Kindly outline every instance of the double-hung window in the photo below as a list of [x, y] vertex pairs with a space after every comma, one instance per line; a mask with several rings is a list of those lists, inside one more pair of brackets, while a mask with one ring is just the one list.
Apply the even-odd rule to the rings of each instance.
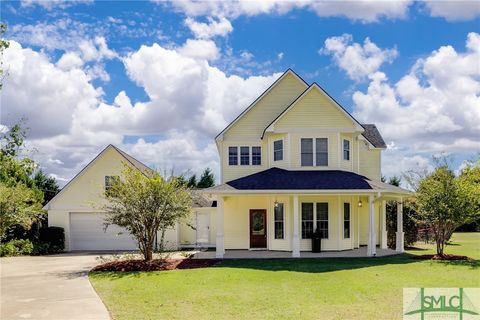
[[274, 161], [279, 161], [283, 160], [283, 140], [276, 140], [278, 141], [274, 141]]
[[316, 166], [328, 166], [328, 139], [326, 138], [316, 138]]
[[240, 149], [240, 165], [249, 165], [250, 163], [250, 151], [248, 146], [241, 146]]
[[315, 162], [315, 166], [328, 166], [328, 138], [315, 138], [315, 142], [313, 138], [301, 138], [301, 166], [314, 166]]
[[343, 159], [348, 161], [349, 159], [350, 161], [350, 141], [345, 139], [344, 141], [343, 139]]
[[344, 203], [344, 238], [346, 239], [350, 238], [350, 203]]
[[312, 203], [302, 203], [302, 239], [307, 239], [311, 238], [313, 232], [314, 226], [314, 204]]
[[238, 165], [238, 147], [234, 146], [230, 146], [232, 147], [229, 147], [229, 165]]
[[302, 138], [301, 141], [301, 166], [313, 166], [313, 139], [311, 138]]
[[259, 146], [253, 146], [252, 149], [252, 165], [261, 165], [261, 147]]
[[317, 208], [316, 217], [316, 223], [317, 221], [316, 229], [320, 234], [321, 238], [326, 239], [328, 239], [328, 203], [316, 203], [316, 210]]
[[276, 205], [274, 211], [274, 231], [275, 239], [284, 239], [284, 204], [282, 203], [276, 203]]

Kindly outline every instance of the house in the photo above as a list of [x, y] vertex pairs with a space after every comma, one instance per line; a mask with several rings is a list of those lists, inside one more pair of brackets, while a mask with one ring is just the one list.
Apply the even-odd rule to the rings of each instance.
[[[220, 185], [195, 193], [200, 194], [190, 216], [165, 233], [169, 247], [216, 247], [216, 258], [223, 258], [226, 250], [263, 250], [291, 252], [292, 257], [300, 257], [302, 251], [311, 251], [311, 234], [316, 231], [322, 235], [322, 251], [344, 251], [366, 246], [368, 256], [375, 256], [377, 246], [385, 250], [387, 244], [386, 219], [386, 201], [397, 200], [397, 252], [403, 252], [402, 200], [410, 192], [381, 182], [381, 151], [387, 147], [375, 125], [360, 123], [316, 83], [308, 84], [290, 68], [215, 138], [220, 158]], [[128, 233], [112, 225], [104, 232], [101, 195], [113, 177], [120, 175], [124, 163], [144, 172], [151, 169], [111, 144], [105, 149], [65, 186], [59, 194], [47, 204], [49, 225], [60, 226], [65, 229], [67, 250], [127, 250], [136, 248], [136, 244]]]

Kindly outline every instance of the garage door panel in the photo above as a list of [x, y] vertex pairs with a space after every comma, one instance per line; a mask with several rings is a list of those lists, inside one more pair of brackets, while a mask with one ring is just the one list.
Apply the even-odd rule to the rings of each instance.
[[110, 225], [105, 231], [104, 226], [104, 222], [105, 214], [101, 213], [70, 213], [70, 236], [71, 250], [136, 250], [137, 246], [135, 241], [131, 235], [126, 230], [115, 225]]

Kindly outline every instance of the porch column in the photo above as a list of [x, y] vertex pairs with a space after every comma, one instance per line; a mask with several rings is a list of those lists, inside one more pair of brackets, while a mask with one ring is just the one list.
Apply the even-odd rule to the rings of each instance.
[[404, 242], [403, 221], [403, 198], [401, 198], [400, 201], [397, 201], [397, 222], [396, 243], [396, 251], [399, 252], [404, 252]]
[[384, 200], [382, 201], [381, 214], [381, 249], [387, 249], [387, 238], [386, 219], [386, 201]]
[[376, 254], [376, 239], [375, 230], [374, 201], [374, 196], [370, 194], [369, 199], [369, 221], [368, 234], [367, 255], [370, 256], [375, 256]]
[[219, 196], [217, 200], [216, 226], [216, 233], [217, 231], [216, 240], [216, 258], [221, 259], [223, 259], [223, 256], [225, 252], [224, 245], [224, 201], [223, 197]]
[[293, 198], [293, 229], [292, 250], [292, 257], [300, 257], [300, 239], [299, 237], [300, 233], [299, 212], [299, 202], [298, 195], [294, 195]]

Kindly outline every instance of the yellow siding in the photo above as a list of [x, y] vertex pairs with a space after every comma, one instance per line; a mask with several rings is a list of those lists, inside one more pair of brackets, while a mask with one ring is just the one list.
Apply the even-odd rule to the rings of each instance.
[[276, 130], [287, 128], [355, 128], [353, 121], [348, 118], [338, 107], [334, 105], [324, 93], [315, 88], [313, 88], [294, 105], [288, 112], [284, 114], [274, 126]]
[[[222, 154], [220, 156], [222, 162], [221, 166], [222, 170], [221, 175], [221, 179], [222, 183], [223, 183], [245, 176], [264, 170], [268, 169], [268, 146], [266, 140], [256, 140], [252, 141], [244, 140], [239, 140], [237, 141], [223, 141], [221, 144], [221, 149]], [[238, 147], [238, 152], [240, 155], [240, 146], [249, 146], [251, 155], [251, 146], [260, 146], [262, 154], [261, 159], [261, 165], [251, 165], [251, 158], [250, 161], [250, 165], [229, 165], [228, 152], [230, 146], [234, 146]]]
[[204, 213], [208, 213], [210, 217], [209, 236], [209, 244], [215, 244], [216, 240], [216, 222], [215, 218], [216, 208], [206, 207], [202, 208], [193, 208], [191, 214], [187, 218], [183, 220], [179, 223], [180, 231], [180, 245], [187, 246], [196, 245], [196, 230], [190, 226], [196, 226], [196, 214], [201, 212]]
[[[291, 152], [289, 152], [290, 148], [290, 134], [267, 134], [264, 139], [267, 141], [268, 151], [268, 156], [269, 164], [268, 162], [269, 167], [275, 167], [287, 169], [290, 167]], [[274, 161], [274, 141], [283, 140], [283, 160]]]
[[368, 149], [368, 145], [361, 140], [359, 144], [360, 148], [360, 164], [359, 173], [371, 179], [379, 181], [381, 178], [381, 150], [377, 149]]
[[225, 139], [232, 137], [252, 137], [260, 138], [262, 133], [266, 126], [272, 122], [277, 116], [307, 88], [306, 84], [290, 73], [281, 80], [251, 109], [245, 114], [228, 130], [224, 134]]

